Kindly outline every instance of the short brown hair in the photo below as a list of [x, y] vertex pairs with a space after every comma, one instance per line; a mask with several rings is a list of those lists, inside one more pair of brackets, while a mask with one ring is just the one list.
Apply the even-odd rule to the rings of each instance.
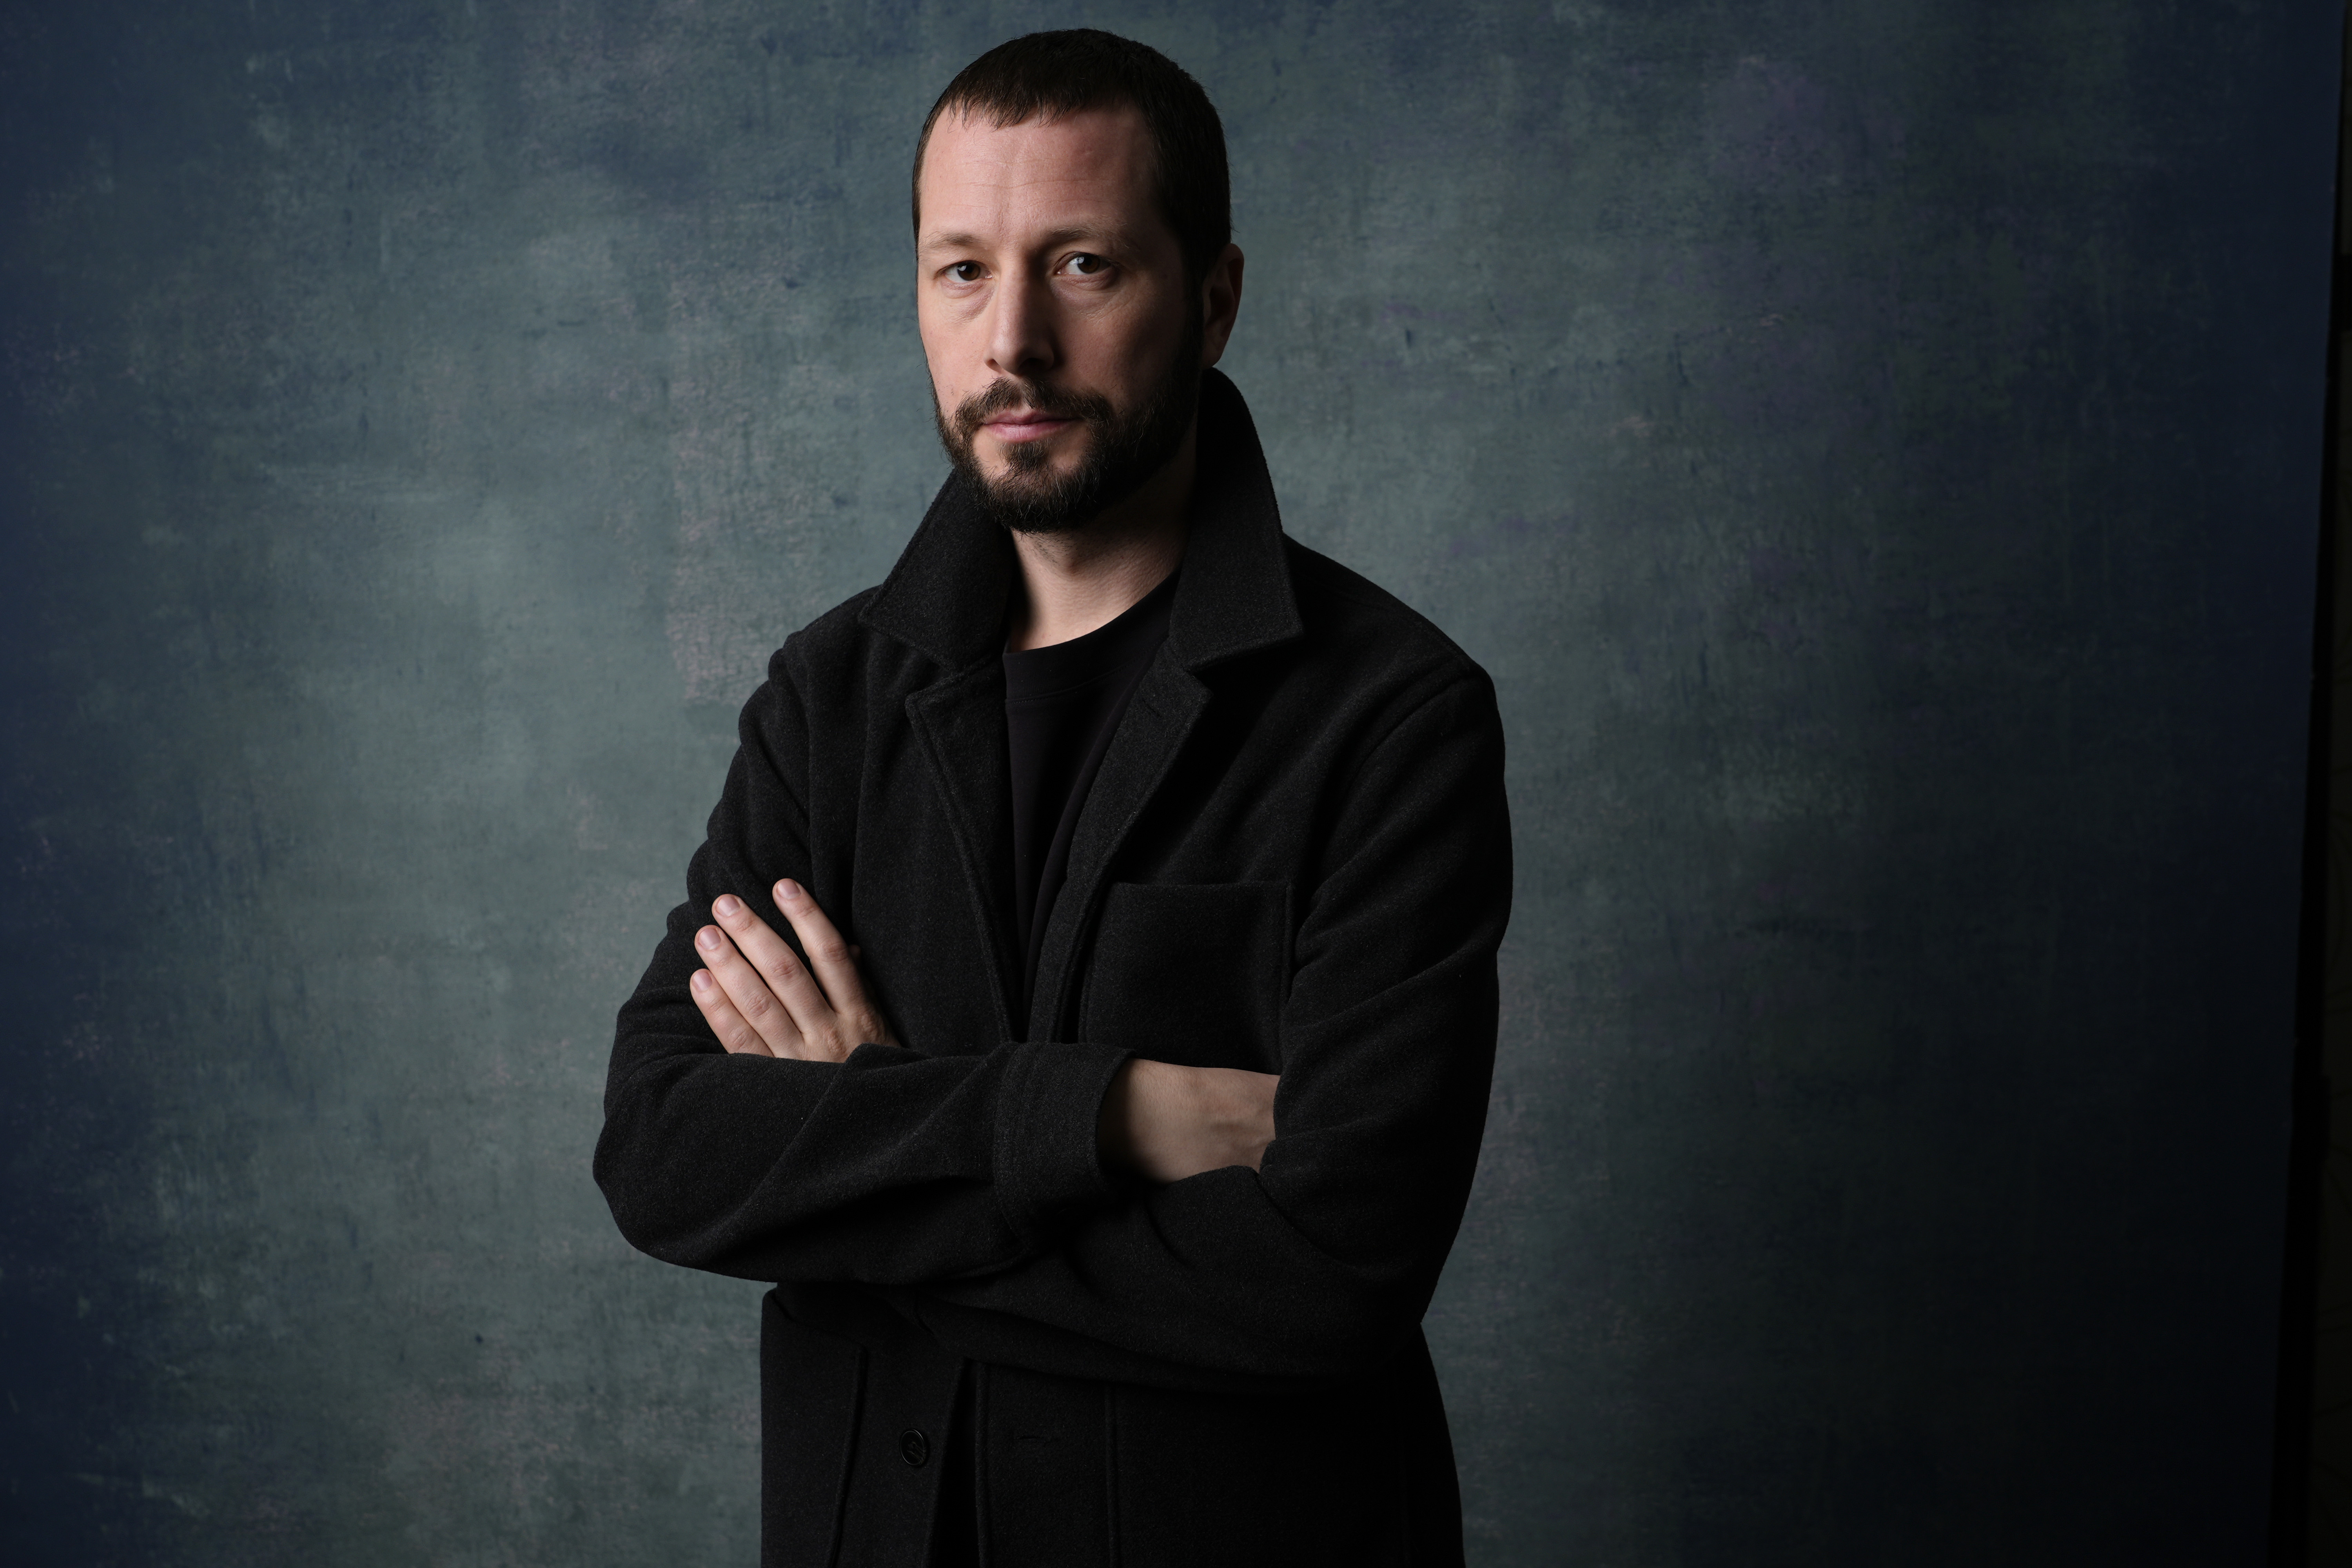
[[941, 115], [951, 110], [988, 118], [998, 129], [1093, 108], [1132, 106], [1140, 113], [1152, 146], [1156, 195], [1181, 247], [1189, 280], [1197, 286], [1231, 238], [1229, 170], [1221, 121], [1200, 84], [1170, 59], [1148, 46], [1100, 30], [1087, 28], [1031, 34], [999, 45], [966, 66], [946, 88], [926, 119], [916, 148], [912, 180], [915, 226], [919, 235], [919, 175], [929, 136]]

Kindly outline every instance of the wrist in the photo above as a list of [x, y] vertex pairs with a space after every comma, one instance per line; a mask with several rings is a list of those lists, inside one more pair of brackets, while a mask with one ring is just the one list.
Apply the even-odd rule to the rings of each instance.
[[1097, 1152], [1105, 1165], [1129, 1169], [1154, 1182], [1171, 1182], [1234, 1164], [1256, 1169], [1274, 1133], [1272, 1106], [1276, 1077], [1237, 1069], [1189, 1068], [1139, 1058], [1125, 1064], [1106, 1091], [1097, 1124]]

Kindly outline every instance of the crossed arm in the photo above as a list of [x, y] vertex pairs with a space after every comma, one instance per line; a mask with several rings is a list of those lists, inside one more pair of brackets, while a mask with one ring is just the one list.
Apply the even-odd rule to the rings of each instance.
[[[898, 1044], [867, 999], [857, 964], [859, 955], [800, 886], [787, 878], [774, 885], [773, 897], [809, 957], [807, 964], [737, 897], [724, 894], [712, 902], [717, 922], [697, 932], [697, 951], [705, 966], [690, 977], [692, 999], [728, 1052], [838, 1064], [861, 1043]], [[1257, 1170], [1275, 1132], [1276, 1075], [1135, 1059], [1121, 1068], [1106, 1095], [1096, 1134], [1103, 1159], [1162, 1184], [1234, 1165]]]
[[[1486, 683], [1467, 678], [1400, 692], [1321, 830], [1291, 932], [1277, 1079], [1139, 1061], [1114, 1040], [953, 1042], [940, 1055], [895, 1045], [856, 952], [816, 906], [810, 872], [828, 868], [847, 894], [846, 865], [812, 855], [805, 841], [809, 744], [788, 649], [744, 715], [743, 742], [664, 938], [618, 1022], [594, 1170], [624, 1236], [656, 1258], [744, 1279], [789, 1283], [803, 1306], [842, 1288], [919, 1320], [956, 1353], [1062, 1373], [1182, 1387], [1286, 1386], [1293, 1378], [1350, 1375], [1383, 1359], [1424, 1310], [1474, 1174], [1496, 1028], [1496, 952], [1508, 908], [1508, 845], [1498, 725]], [[902, 944], [903, 933], [877, 927], [868, 944]], [[1106, 1181], [1124, 1164], [1147, 1180]]]

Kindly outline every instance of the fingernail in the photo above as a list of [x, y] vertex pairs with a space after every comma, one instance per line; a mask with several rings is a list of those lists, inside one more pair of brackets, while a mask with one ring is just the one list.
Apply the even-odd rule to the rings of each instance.
[[788, 879], [780, 881], [777, 886], [780, 897], [785, 900], [799, 898], [801, 890], [796, 883]]
[[713, 905], [715, 913], [722, 917], [731, 918], [739, 912], [741, 907], [740, 900], [731, 895], [722, 895]]
[[707, 970], [698, 970], [691, 978], [691, 985], [696, 992], [708, 992], [712, 983], [712, 977]]
[[706, 928], [698, 934], [698, 944], [706, 951], [716, 951], [720, 943], [720, 933], [714, 928]]

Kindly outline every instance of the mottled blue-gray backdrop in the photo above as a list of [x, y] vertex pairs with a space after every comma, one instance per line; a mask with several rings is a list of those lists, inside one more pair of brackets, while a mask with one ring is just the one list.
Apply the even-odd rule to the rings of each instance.
[[1257, 410], [1289, 528], [1429, 612], [1496, 675], [1508, 727], [1519, 878], [1491, 1128], [1469, 1218], [1430, 1320], [1460, 1449], [1476, 1564], [2250, 1563], [2262, 1539], [2280, 1236], [2338, 7], [1950, 0], [758, 5], [747, 0], [89, 0], [0, 7], [0, 522], [5, 984], [0, 1281], [6, 1561], [29, 1564], [750, 1564], [755, 1549], [754, 1287], [661, 1267], [620, 1242], [587, 1173], [611, 1016], [647, 953], [730, 754], [732, 714], [785, 632], [886, 572], [940, 475], [909, 304], [905, 164], [928, 101], [966, 58], [1033, 26], [1098, 22], [1161, 46], [1201, 78], [1226, 117], [1250, 288], [1229, 368]]

